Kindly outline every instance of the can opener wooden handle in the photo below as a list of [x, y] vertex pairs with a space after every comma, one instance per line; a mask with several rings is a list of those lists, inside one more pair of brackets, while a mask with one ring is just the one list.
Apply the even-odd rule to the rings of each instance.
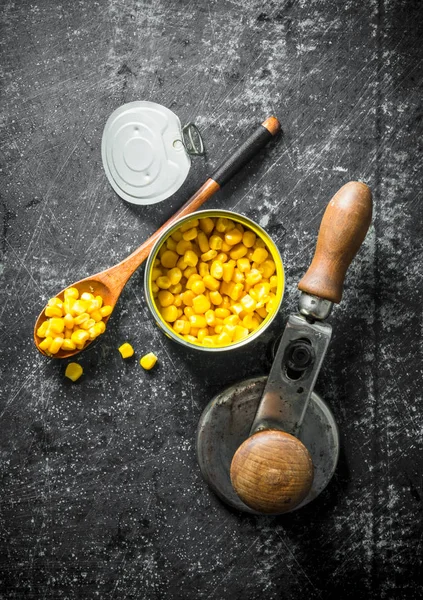
[[323, 322], [330, 314], [333, 303], [340, 303], [346, 271], [365, 237], [371, 221], [372, 211], [372, 196], [368, 186], [359, 182], [349, 182], [338, 191], [328, 204], [321, 223], [314, 257], [308, 270], [297, 287], [302, 291], [299, 303], [299, 313], [290, 316], [277, 351], [249, 436], [236, 451], [231, 463], [230, 476], [234, 490], [246, 505], [260, 513], [278, 514], [290, 511], [300, 504], [308, 494], [313, 482], [313, 466], [309, 451], [297, 437], [318, 375], [331, 338], [332, 326]]

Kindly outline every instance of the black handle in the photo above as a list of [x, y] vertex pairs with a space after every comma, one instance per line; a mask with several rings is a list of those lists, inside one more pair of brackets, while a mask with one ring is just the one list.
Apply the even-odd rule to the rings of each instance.
[[280, 131], [280, 122], [273, 116], [265, 120], [251, 136], [214, 172], [211, 177], [221, 187], [224, 185], [243, 167]]

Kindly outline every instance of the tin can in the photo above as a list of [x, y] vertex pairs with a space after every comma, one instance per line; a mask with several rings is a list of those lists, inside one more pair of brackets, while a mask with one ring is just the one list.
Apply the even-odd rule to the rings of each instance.
[[[222, 352], [238, 349], [255, 340], [268, 328], [278, 312], [283, 298], [285, 287], [285, 277], [282, 259], [278, 250], [273, 241], [263, 228], [249, 218], [235, 212], [222, 210], [204, 210], [195, 212], [180, 219], [167, 229], [163, 233], [156, 242], [148, 258], [145, 271], [145, 291], [147, 304], [159, 328], [170, 338], [185, 347], [207, 352]], [[186, 222], [195, 219], [208, 218], [226, 218], [240, 224], [253, 231], [265, 244], [276, 266], [277, 287], [275, 292], [276, 298], [274, 309], [260, 324], [257, 328], [242, 340], [224, 346], [208, 347], [189, 341], [174, 331], [172, 327], [162, 317], [154, 296], [152, 286], [152, 270], [156, 259], [161, 248], [168, 238]]]

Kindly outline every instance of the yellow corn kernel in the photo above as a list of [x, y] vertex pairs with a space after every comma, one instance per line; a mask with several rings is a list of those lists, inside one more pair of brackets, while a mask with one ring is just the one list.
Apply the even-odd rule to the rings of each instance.
[[203, 314], [208, 310], [210, 309], [211, 305], [210, 301], [208, 299], [204, 294], [201, 294], [193, 298], [193, 308], [196, 314]]
[[159, 290], [159, 288], [155, 282], [153, 282], [151, 286], [151, 289], [154, 296], [155, 293], [156, 295]]
[[87, 330], [94, 326], [96, 322], [94, 319], [90, 318], [89, 319], [80, 324], [81, 329], [83, 329]]
[[181, 272], [185, 271], [186, 270], [188, 266], [183, 259], [183, 257], [181, 257], [178, 261], [176, 266], [181, 270]]
[[87, 302], [83, 300], [76, 300], [73, 305], [72, 307], [72, 311], [75, 316], [77, 316], [81, 314], [86, 313], [87, 306]]
[[223, 241], [223, 239], [220, 235], [216, 234], [215, 234], [211, 236], [209, 240], [209, 244], [211, 249], [217, 251], [217, 250], [221, 250]]
[[225, 253], [228, 253], [231, 249], [232, 251], [232, 246], [228, 244], [227, 244], [225, 240], [223, 240], [221, 251]]
[[[181, 293], [174, 295], [174, 299], [173, 303], [177, 308], [181, 308], [182, 306], [182, 295]], [[179, 283], [178, 285], [180, 285]]]
[[[199, 329], [198, 327], [191, 327], [190, 334], [191, 337], [197, 338], [197, 336]], [[196, 340], [197, 342], [197, 339]]]
[[267, 312], [266, 308], [264, 306], [262, 307], [256, 308], [256, 313], [263, 319], [265, 319], [266, 318], [268, 313]]
[[80, 295], [80, 299], [86, 301], [90, 301], [95, 299], [94, 295], [92, 293], [88, 292], [84, 292]]
[[50, 346], [53, 341], [53, 339], [50, 335], [49, 337], [47, 337], [39, 344], [39, 348], [47, 352]]
[[176, 251], [180, 256], [184, 256], [187, 251], [192, 249], [193, 246], [191, 242], [183, 239], [181, 239], [177, 244]]
[[199, 342], [202, 342], [204, 338], [205, 337], [209, 335], [208, 329], [206, 326], [205, 328], [201, 328], [199, 329], [197, 334], [197, 338]]
[[56, 336], [53, 340], [50, 345], [47, 351], [51, 354], [57, 354], [57, 353], [61, 348], [63, 337]]
[[211, 310], [206, 311], [205, 316], [206, 321], [208, 326], [214, 326], [216, 321], [216, 319], [214, 311], [210, 309]]
[[181, 293], [182, 291], [182, 285], [181, 283], [177, 283], [179, 284], [171, 285], [168, 290], [168, 291], [173, 294], [176, 295]]
[[273, 275], [272, 275], [269, 280], [270, 289], [276, 289], [278, 285], [278, 280], [277, 276]]
[[[184, 285], [185, 286], [187, 281], [191, 275], [195, 274], [199, 275], [198, 274], [196, 267], [188, 266], [183, 273], [183, 277], [181, 281], [182, 285]], [[185, 277], [185, 281], [184, 279]]]
[[47, 317], [59, 317], [59, 318], [63, 316], [63, 310], [57, 306], [47, 306], [44, 312]]
[[222, 296], [219, 291], [211, 291], [210, 294], [210, 299], [211, 303], [217, 306], [221, 305], [223, 300]]
[[229, 311], [231, 307], [231, 303], [234, 302], [228, 296], [224, 296], [221, 304], [220, 307], [221, 308], [229, 309]]
[[223, 272], [222, 277], [225, 282], [229, 283], [232, 279], [235, 264], [234, 261], [229, 261], [229, 262], [222, 265]]
[[[85, 343], [89, 338], [89, 336], [88, 332], [82, 329], [75, 329], [72, 334], [71, 339], [76, 345]], [[100, 324], [95, 324], [97, 325], [93, 327], [95, 327]]]
[[266, 304], [266, 309], [268, 313], [271, 313], [275, 311], [277, 307], [277, 300], [276, 296], [272, 295]]
[[235, 227], [238, 229], [243, 233], [244, 233], [244, 228], [242, 224], [240, 223], [236, 223]]
[[91, 299], [86, 301], [87, 303], [87, 305], [86, 312], [91, 313], [97, 310], [101, 307], [98, 305], [98, 301], [94, 298]]
[[242, 240], [243, 244], [248, 248], [252, 247], [256, 241], [256, 235], [253, 231], [249, 230], [246, 230], [243, 235]]
[[242, 243], [238, 243], [240, 244], [235, 245], [231, 251], [230, 253], [230, 257], [235, 260], [239, 260], [238, 259], [243, 257], [247, 254], [248, 250]]
[[202, 281], [202, 280], [201, 276], [197, 273], [193, 273], [193, 274], [189, 276], [185, 286], [188, 290], [192, 290], [192, 285], [193, 285], [195, 281]]
[[202, 231], [207, 235], [208, 235], [213, 231], [214, 227], [214, 222], [212, 218], [207, 217], [205, 218], [201, 218], [199, 221], [199, 226]]
[[257, 238], [255, 242], [255, 248], [265, 248], [265, 243], [262, 239], [258, 238]]
[[171, 235], [171, 237], [175, 242], [179, 242], [182, 238], [182, 234], [179, 230], [175, 230]]
[[174, 331], [182, 335], [186, 335], [190, 334], [191, 325], [188, 321], [184, 321], [180, 319], [179, 319], [174, 322], [173, 327]]
[[216, 279], [222, 279], [223, 273], [223, 265], [220, 261], [216, 260], [214, 260], [210, 268], [210, 275]]
[[250, 271], [251, 267], [250, 261], [245, 257], [237, 260], [237, 267], [240, 272], [245, 273], [249, 271]]
[[[171, 286], [171, 282], [169, 278], [166, 276], [161, 276], [157, 278], [156, 282], [157, 286], [161, 289], [165, 289], [167, 290]], [[100, 309], [101, 312], [104, 309]]]
[[212, 249], [209, 250], [201, 255], [201, 259], [203, 262], [207, 262], [214, 259], [217, 255], [218, 254], [216, 250]]
[[248, 313], [252, 312], [254, 311], [256, 307], [256, 303], [254, 299], [252, 298], [250, 294], [247, 294], [241, 298], [240, 303], [243, 307], [243, 310]]
[[166, 241], [166, 246], [168, 250], [174, 251], [176, 250], [177, 242], [171, 237], [169, 237]]
[[66, 339], [70, 339], [72, 334], [72, 331], [74, 330], [69, 329], [65, 329], [64, 332], [64, 338]]
[[211, 291], [217, 291], [219, 288], [220, 284], [218, 280], [216, 279], [211, 275], [207, 275], [203, 277], [203, 280], [206, 288]]
[[214, 341], [212, 336], [208, 335], [210, 336], [205, 336], [202, 341], [202, 345], [206, 347], [214, 347], [215, 345]]
[[244, 310], [242, 305], [239, 303], [235, 303], [233, 304], [232, 304], [230, 309], [235, 315], [239, 316], [243, 311]]
[[225, 233], [225, 243], [232, 247], [240, 243], [242, 239], [243, 235], [241, 231], [235, 227], [234, 229]]
[[61, 349], [65, 351], [72, 351], [76, 349], [76, 345], [75, 344], [71, 339], [65, 339], [67, 338], [63, 339], [61, 345]]
[[67, 288], [64, 292], [64, 298], [66, 299], [70, 298], [77, 299], [79, 298], [79, 291], [74, 287], [70, 287], [72, 288]]
[[198, 266], [198, 271], [201, 277], [203, 277], [209, 274], [209, 266], [207, 263], [201, 262], [200, 262]]
[[242, 322], [244, 326], [245, 327], [250, 331], [254, 330], [260, 325], [259, 321], [256, 316], [255, 316], [251, 314], [247, 314], [243, 319]]
[[269, 295], [270, 291], [270, 287], [269, 283], [265, 282], [260, 282], [254, 286], [254, 290], [256, 291], [258, 300], [260, 300]]
[[191, 250], [187, 250], [184, 254], [183, 259], [184, 257], [184, 261], [188, 266], [189, 267], [195, 267], [197, 264], [199, 259], [197, 255]]
[[196, 328], [201, 329], [207, 327], [207, 322], [205, 316], [202, 314], [194, 314], [189, 317], [189, 321], [192, 328]]
[[236, 283], [233, 287], [230, 294], [227, 295], [229, 295], [231, 299], [236, 301], [240, 298], [243, 291], [243, 285], [240, 283]]
[[196, 227], [194, 227], [186, 231], [184, 231], [182, 236], [184, 240], [189, 241], [194, 240], [197, 236], [197, 234], [198, 232]]
[[202, 279], [198, 280], [195, 280], [192, 284], [191, 288], [193, 292], [197, 295], [203, 294], [205, 291], [205, 285]]
[[62, 318], [52, 317], [49, 322], [49, 326], [52, 331], [56, 333], [62, 333], [65, 327], [65, 323], [63, 318]]
[[95, 296], [95, 300], [96, 300], [98, 304], [98, 308], [100, 309], [103, 305], [103, 299], [100, 295], [96, 295], [98, 296]]
[[273, 260], [268, 259], [263, 262], [260, 265], [259, 269], [262, 274], [264, 278], [268, 279], [272, 276], [273, 276], [276, 270], [276, 266]]
[[[263, 263], [267, 258], [269, 254], [267, 250], [263, 247], [256, 247], [256, 248], [251, 259], [255, 262], [259, 264]], [[257, 241], [256, 244], [257, 246]]]
[[225, 308], [220, 308], [220, 307], [215, 309], [215, 314], [217, 318], [221, 319], [225, 319], [225, 318], [230, 316], [230, 310], [229, 310]]
[[195, 314], [195, 313], [192, 307], [190, 306], [186, 306], [183, 311], [184, 315], [189, 318], [191, 316]]
[[[102, 320], [102, 315], [99, 309], [95, 311], [93, 311], [90, 315], [92, 319], [94, 319], [95, 322], [98, 322]], [[66, 315], [65, 318], [66, 320], [66, 317], [69, 315]], [[70, 324], [70, 319], [69, 322]]]
[[174, 299], [174, 295], [170, 292], [167, 290], [161, 290], [158, 294], [158, 300], [161, 306], [163, 307], [167, 307], [173, 304]]
[[206, 234], [202, 231], [200, 231], [199, 233], [198, 231], [197, 239], [198, 245], [201, 251], [201, 253], [206, 253], [210, 249], [209, 244], [209, 242]]
[[232, 324], [228, 323], [223, 326], [223, 330], [222, 331], [228, 334], [231, 340], [232, 341], [234, 337], [236, 326]]
[[235, 223], [229, 219], [228, 219], [224, 217], [219, 217], [217, 220], [215, 227], [218, 232], [223, 233], [223, 232], [232, 230], [235, 226]]
[[37, 336], [42, 338], [46, 337], [46, 332], [48, 328], [49, 324], [49, 320], [45, 320], [37, 330]]
[[123, 359], [129, 358], [129, 357], [133, 356], [134, 352], [134, 350], [132, 346], [127, 342], [123, 344], [118, 348], [118, 349]]
[[94, 327], [99, 333], [100, 334], [104, 333], [105, 329], [106, 331], [106, 326], [104, 322], [102, 321], [97, 323], [96, 323]]
[[250, 285], [254, 285], [261, 281], [262, 277], [262, 275], [258, 270], [253, 268], [246, 276], [246, 283]]
[[172, 305], [162, 308], [161, 313], [161, 314], [165, 321], [170, 322], [174, 322], [178, 317], [178, 310], [176, 306]]
[[180, 226], [179, 230], [182, 234], [183, 233], [191, 229], [191, 228], [198, 227], [199, 223], [199, 219], [197, 218], [193, 218], [191, 219], [190, 219]]
[[159, 268], [153, 268], [151, 271], [151, 277], [152, 281], [156, 281], [158, 277], [159, 277], [163, 275], [163, 271]]
[[113, 309], [112, 306], [108, 305], [105, 305], [100, 308], [100, 312], [103, 318], [107, 317], [108, 316], [112, 313]]
[[90, 319], [90, 315], [87, 313], [83, 313], [74, 318], [74, 324], [76, 325], [80, 325]]
[[223, 331], [218, 335], [217, 340], [217, 344], [220, 345], [227, 345], [231, 343], [232, 341], [231, 337], [230, 336], [226, 331]]
[[154, 367], [157, 362], [157, 356], [153, 353], [151, 352], [141, 357], [140, 362], [141, 367], [146, 370], [150, 370]]
[[96, 330], [95, 326], [94, 326], [87, 330], [89, 337], [90, 341], [91, 340], [95, 339], [98, 335], [100, 335], [98, 331]]
[[65, 372], [65, 376], [70, 379], [74, 382], [80, 378], [83, 373], [83, 368], [77, 363], [72, 362], [67, 365]]
[[189, 307], [192, 307], [193, 305], [193, 300], [195, 296], [194, 292], [192, 290], [188, 290], [182, 293], [182, 300], [185, 305]]
[[233, 314], [224, 318], [224, 325], [228, 325], [228, 324], [232, 325], [236, 325], [238, 324], [240, 320], [237, 314]]
[[248, 336], [249, 331], [248, 328], [246, 328], [238, 325], [235, 327], [235, 331], [233, 339], [234, 342], [240, 341]]
[[176, 285], [180, 283], [182, 276], [182, 271], [177, 267], [175, 267], [170, 269], [167, 275], [172, 285]]
[[253, 248], [248, 248], [247, 254], [245, 256], [250, 262], [252, 261], [252, 257], [255, 249]]
[[65, 314], [71, 314], [71, 316], [74, 316], [73, 310], [73, 306], [76, 301], [75, 299], [71, 298], [66, 298], [63, 304], [63, 310]]
[[243, 272], [242, 272], [237, 268], [235, 268], [234, 271], [233, 275], [232, 280], [234, 283], [243, 283], [245, 280], [245, 276]]
[[175, 267], [179, 257], [177, 253], [171, 250], [166, 250], [161, 257], [161, 264], [166, 268], [171, 269]]
[[221, 262], [222, 264], [226, 262], [228, 260], [228, 256], [226, 253], [222, 252], [220, 252], [216, 257], [216, 261]]

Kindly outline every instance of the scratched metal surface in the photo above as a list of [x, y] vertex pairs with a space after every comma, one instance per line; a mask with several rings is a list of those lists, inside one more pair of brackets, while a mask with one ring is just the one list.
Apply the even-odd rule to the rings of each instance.
[[[422, 10], [419, 1], [389, 0], [358, 2], [223, 0], [209, 2], [110, 0], [70, 2], [4, 0], [1, 4], [1, 194], [2, 228], [0, 464], [1, 598], [251, 599], [308, 598], [421, 598], [422, 526], [422, 213]], [[233, 356], [204, 359], [168, 341], [153, 324], [143, 296], [142, 267], [127, 285], [107, 333], [97, 345], [79, 357], [85, 374], [77, 385], [64, 380], [65, 363], [42, 359], [32, 345], [32, 325], [45, 300], [71, 282], [120, 261], [162, 223], [256, 124], [273, 112], [281, 119], [285, 134], [210, 202], [210, 206], [237, 210], [260, 222], [273, 236], [283, 255], [287, 274], [287, 294], [278, 320], [256, 345]], [[296, 284], [310, 262], [321, 215], [330, 196], [349, 179], [362, 179], [373, 188], [375, 206], [373, 226], [349, 273], [342, 305], [333, 312], [334, 338], [316, 387], [333, 409], [342, 434], [342, 453], [338, 470], [328, 489], [310, 506], [287, 517], [267, 518], [238, 514], [226, 508], [205, 487], [196, 464], [194, 440], [198, 418], [209, 399], [223, 387], [245, 377], [266, 373], [270, 367], [269, 347], [297, 300]], [[157, 101], [174, 110], [184, 122], [195, 121], [203, 132], [208, 157], [195, 160], [188, 179], [170, 202], [138, 209], [119, 199], [109, 187], [100, 160], [100, 139], [107, 116], [122, 103], [142, 99]], [[134, 345], [138, 357], [147, 350], [158, 352], [159, 366], [145, 374], [135, 361], [122, 362], [116, 347], [126, 339]]]

